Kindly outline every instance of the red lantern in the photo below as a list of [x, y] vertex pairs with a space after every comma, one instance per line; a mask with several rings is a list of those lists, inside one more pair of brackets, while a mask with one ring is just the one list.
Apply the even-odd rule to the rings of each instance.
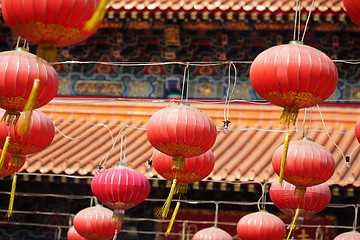
[[217, 134], [216, 126], [209, 116], [199, 110], [184, 104], [180, 104], [180, 105], [168, 107], [160, 110], [153, 115], [148, 122], [146, 131], [148, 139], [152, 146], [163, 153], [173, 157], [173, 168], [178, 168], [181, 170], [184, 166], [185, 158], [195, 157], [204, 153], [212, 147], [215, 142]]
[[[302, 140], [290, 142], [287, 153], [287, 160], [284, 169], [284, 180], [296, 186], [295, 190], [295, 194], [301, 198], [303, 198], [307, 187], [308, 187], [320, 184], [331, 178], [335, 170], [335, 161], [331, 153], [324, 147], [308, 139], [302, 139]], [[279, 176], [284, 145], [281, 145], [274, 153], [272, 159], [272, 165], [275, 171]]]
[[[35, 108], [38, 108], [45, 105], [55, 97], [59, 87], [59, 81], [58, 76], [54, 68], [50, 64], [21, 48], [17, 48], [16, 50], [3, 52], [0, 53], [0, 72], [2, 73], [0, 76], [0, 107], [6, 110], [6, 113], [3, 118], [9, 124], [15, 125], [21, 111], [30, 111]], [[29, 99], [34, 105], [25, 107]]]
[[85, 240], [87, 239], [83, 237], [75, 230], [74, 226], [73, 226], [69, 228], [67, 235], [67, 239], [70, 240]]
[[360, 240], [360, 233], [356, 231], [353, 231], [349, 232], [343, 233], [335, 237], [334, 240]]
[[[19, 134], [17, 130], [19, 126], [19, 122], [14, 128], [9, 128], [4, 124], [0, 124], [0, 147], [3, 148], [7, 138], [7, 136], [10, 136], [9, 145], [7, 151], [12, 154], [21, 155], [26, 155], [36, 153], [41, 151], [51, 144], [53, 140], [55, 132], [55, 128], [50, 118], [46, 114], [39, 110], [34, 110], [31, 119], [29, 127], [29, 133], [25, 134]], [[0, 114], [4, 114], [4, 111], [0, 109]]]
[[121, 223], [116, 223], [111, 221], [113, 212], [110, 210], [99, 205], [93, 207], [89, 207], [82, 210], [75, 215], [73, 224], [76, 230], [80, 235], [86, 239], [91, 240], [107, 240], [111, 239], [120, 231], [121, 227]]
[[[161, 216], [163, 219], [166, 218], [173, 198], [173, 195], [177, 194], [181, 195], [186, 193], [188, 188], [188, 184], [200, 181], [208, 176], [212, 171], [214, 167], [215, 161], [213, 153], [210, 150], [201, 155], [194, 157], [190, 158], [186, 158], [184, 164], [184, 168], [181, 170], [177, 168], [173, 168], [173, 162], [171, 157], [159, 151], [155, 150], [152, 159], [152, 163], [154, 168], [160, 175], [168, 180], [173, 182], [169, 195], [163, 207], [158, 211], [157, 215]], [[180, 206], [180, 200], [176, 206], [166, 234], [167, 236], [170, 232], [178, 210]]]
[[358, 119], [355, 126], [355, 135], [359, 143], [360, 143], [360, 119]]
[[343, 0], [343, 3], [346, 10], [347, 14], [351, 19], [353, 22], [360, 26], [360, 5], [359, 1], [355, 0]]
[[137, 205], [146, 199], [150, 192], [150, 184], [147, 178], [141, 173], [133, 169], [127, 167], [127, 163], [122, 163], [116, 167], [103, 171], [96, 175], [94, 177], [91, 183], [91, 188], [93, 193], [97, 198], [101, 202], [114, 210], [113, 221], [122, 221], [124, 215], [124, 211], [129, 209]]
[[[90, 30], [85, 27], [87, 23], [93, 15], [101, 0], [64, 0], [60, 1], [46, 0], [41, 1], [35, 0], [29, 0], [25, 1], [19, 0], [2, 0], [2, 12], [4, 19], [7, 24], [16, 34], [29, 41], [39, 44], [40, 49], [50, 49], [56, 53], [56, 47], [69, 45], [81, 42], [96, 32], [99, 27], [105, 10], [93, 25]], [[54, 61], [55, 54], [49, 60]], [[105, 1], [103, 4], [107, 5]]]
[[[0, 178], [6, 177], [18, 172], [23, 166], [25, 162], [25, 156], [13, 154], [6, 153], [4, 161], [2, 165], [0, 163]], [[2, 154], [2, 150], [0, 150], [0, 155]]]
[[210, 227], [201, 230], [196, 233], [195, 234], [192, 239], [193, 240], [231, 240], [233, 239], [232, 236], [223, 230], [219, 228], [215, 227]]
[[276, 105], [284, 108], [284, 112], [281, 118], [281, 122], [294, 123], [300, 108], [308, 108], [324, 101], [333, 93], [336, 88], [338, 79], [338, 74], [336, 66], [328, 56], [322, 52], [309, 46], [304, 45], [300, 42], [293, 41], [287, 44], [271, 47], [258, 55], [253, 62], [250, 69], [250, 77], [251, 83], [255, 91], [264, 99]]
[[298, 217], [303, 217], [310, 216], [321, 211], [327, 207], [330, 202], [331, 198], [331, 192], [329, 187], [324, 183], [307, 188], [303, 199], [294, 196], [295, 186], [285, 181], [280, 185], [278, 181], [274, 181], [270, 188], [270, 196], [276, 207], [289, 216], [294, 217], [297, 209], [299, 209]]
[[258, 211], [260, 212], [253, 213], [246, 215], [240, 219], [237, 225], [237, 232], [241, 240], [282, 240], [286, 234], [285, 225], [281, 219], [274, 215], [265, 211]]

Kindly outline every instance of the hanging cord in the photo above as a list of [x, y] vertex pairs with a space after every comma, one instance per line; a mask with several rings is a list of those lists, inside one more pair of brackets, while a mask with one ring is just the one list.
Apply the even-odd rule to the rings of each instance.
[[[120, 152], [120, 161], [122, 164], [125, 160], [126, 146], [126, 132], [125, 134], [121, 134]], [[124, 145], [124, 149], [123, 147]]]
[[299, 42], [300, 39], [301, 25], [301, 5], [302, 1], [300, 0], [299, 0], [298, 9], [298, 34], [297, 32], [298, 36], [297, 38]]
[[331, 141], [340, 152], [342, 155], [343, 159], [347, 160], [346, 159], [346, 158], [343, 153], [341, 149], [338, 146], [333, 140], [330, 135], [326, 127], [322, 113], [319, 105], [317, 103], [317, 107], [322, 121], [324, 128], [325, 131], [327, 135]]
[[187, 73], [187, 84], [186, 88], [187, 92], [186, 97], [186, 103], [188, 103], [189, 92], [190, 84], [190, 79], [189, 81], [190, 73], [189, 68], [188, 66]]
[[182, 88], [181, 99], [181, 103], [183, 103], [184, 93], [186, 78], [186, 76], [190, 76], [188, 75], [187, 74], [187, 73], [189, 69], [189, 64], [191, 63], [187, 62], [185, 67], [184, 70], [183, 81]]
[[294, 27], [293, 41], [297, 40], [296, 39], [297, 24], [298, 20], [298, 12], [299, 4], [299, 0], [296, 1], [295, 12]]
[[308, 16], [306, 22], [303, 34], [301, 40], [302, 43], [304, 40], [305, 35], [307, 30], [307, 28], [310, 18], [314, 2], [314, 0], [312, 0], [312, 4], [311, 4]]
[[312, 107], [310, 107], [310, 112], [309, 127], [309, 133], [308, 131], [309, 135], [310, 140], [311, 138], [311, 131], [312, 117]]
[[[234, 91], [236, 86], [237, 76], [237, 69], [234, 63], [232, 62], [229, 63], [228, 72], [228, 85], [227, 92], [225, 100], [224, 113], [224, 124], [223, 133], [226, 134], [228, 133], [228, 127], [230, 123], [229, 118], [229, 110], [231, 99], [231, 97]], [[230, 93], [231, 83], [231, 67], [235, 68], [234, 69], [234, 83], [231, 91]]]
[[357, 205], [354, 205], [355, 211], [355, 215], [353, 225], [353, 231], [356, 231], [357, 223], [358, 216], [358, 212], [359, 204], [355, 204]]
[[218, 218], [219, 206], [219, 202], [215, 202], [217, 201], [213, 202], [215, 203], [215, 216], [214, 223], [214, 227], [217, 227], [218, 222]]
[[57, 234], [57, 238], [56, 239], [56, 235], [54, 239], [59, 240], [61, 240], [62, 229], [59, 225], [57, 228], [57, 232], [56, 230]]
[[[262, 193], [262, 194], [257, 203], [257, 206], [259, 211], [264, 210], [265, 210], [266, 200], [266, 198], [265, 187], [267, 183], [266, 182], [264, 183], [258, 183], [261, 185]], [[260, 203], [261, 201], [261, 205], [260, 207]]]

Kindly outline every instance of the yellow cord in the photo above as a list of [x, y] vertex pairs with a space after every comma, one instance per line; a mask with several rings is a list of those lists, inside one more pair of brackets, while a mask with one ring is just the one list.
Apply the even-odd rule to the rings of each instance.
[[297, 208], [295, 214], [293, 218], [292, 224], [288, 235], [287, 240], [290, 238], [291, 234], [295, 224], [295, 222], [299, 214], [299, 208]]
[[282, 156], [280, 172], [279, 177], [279, 183], [281, 184], [283, 180], [284, 175], [284, 171], [287, 157], [289, 142], [290, 135], [288, 132], [285, 137], [284, 144], [283, 154]]

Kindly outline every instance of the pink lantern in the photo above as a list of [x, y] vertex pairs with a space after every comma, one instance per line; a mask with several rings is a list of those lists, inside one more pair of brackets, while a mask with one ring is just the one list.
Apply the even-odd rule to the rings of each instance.
[[274, 181], [270, 188], [270, 196], [276, 207], [289, 216], [294, 217], [297, 209], [299, 208], [299, 217], [304, 217], [312, 215], [321, 211], [330, 203], [331, 197], [331, 192], [329, 187], [324, 183], [307, 188], [303, 199], [294, 196], [295, 186], [285, 181], [280, 185], [278, 181]]
[[258, 212], [246, 215], [240, 219], [237, 225], [237, 232], [241, 240], [283, 240], [286, 233], [285, 226], [284, 222], [276, 216], [263, 210]]
[[75, 226], [73, 226], [69, 228], [67, 235], [67, 239], [70, 240], [86, 240], [86, 238], [82, 237], [76, 230], [74, 227]]
[[94, 177], [91, 183], [91, 188], [93, 193], [100, 202], [114, 210], [113, 219], [115, 221], [122, 221], [124, 216], [124, 211], [129, 209], [137, 205], [146, 199], [150, 192], [150, 184], [147, 178], [141, 173], [128, 167], [126, 163], [121, 163], [116, 167], [105, 170], [94, 176]]
[[349, 232], [343, 233], [335, 237], [334, 240], [360, 240], [360, 233], [356, 231], [353, 231]]
[[193, 236], [192, 240], [231, 240], [233, 239], [232, 236], [223, 230], [219, 228], [215, 227], [208, 227], [210, 228], [206, 228], [199, 231]]
[[82, 210], [75, 215], [73, 224], [76, 230], [80, 235], [86, 239], [91, 240], [108, 240], [113, 238], [118, 232], [121, 228], [121, 224], [111, 221], [113, 213], [112, 211], [99, 205], [93, 207], [89, 207]]
[[[305, 195], [306, 187], [312, 186], [320, 184], [331, 178], [335, 170], [335, 160], [331, 153], [324, 147], [308, 139], [303, 139], [296, 141], [290, 141], [287, 152], [287, 159], [284, 168], [284, 180], [296, 186], [295, 191], [296, 195], [301, 198]], [[280, 176], [280, 172], [284, 149], [284, 145], [281, 145], [274, 153], [272, 159], [272, 165], [275, 172]]]

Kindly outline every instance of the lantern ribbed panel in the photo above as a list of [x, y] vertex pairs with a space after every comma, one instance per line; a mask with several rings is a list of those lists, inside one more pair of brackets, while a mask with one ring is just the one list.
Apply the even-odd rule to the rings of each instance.
[[231, 240], [233, 239], [232, 236], [223, 230], [219, 228], [215, 227], [210, 227], [201, 230], [196, 233], [195, 234], [192, 239], [193, 240]]
[[253, 213], [246, 215], [240, 219], [237, 225], [237, 232], [241, 240], [282, 240], [285, 236], [286, 232], [284, 223], [281, 219], [274, 215], [265, 211], [258, 211], [260, 212]]
[[146, 131], [148, 139], [154, 148], [165, 154], [175, 157], [182, 156], [186, 158], [193, 157], [203, 154], [211, 148], [215, 142], [217, 134], [216, 126], [209, 116], [197, 109], [184, 105], [180, 105], [176, 106], [168, 107], [158, 111], [152, 115], [147, 124], [147, 129]]
[[12, 30], [23, 38], [35, 43], [49, 42], [57, 46], [65, 46], [81, 42], [90, 36], [97, 30], [99, 26], [90, 32], [85, 31], [84, 27], [87, 22], [92, 16], [95, 11], [97, 6], [101, 0], [63, 0], [59, 1], [49, 0], [2, 0], [2, 13], [5, 21]]
[[99, 205], [98, 206], [86, 208], [77, 213], [74, 218], [73, 224], [77, 232], [83, 237], [89, 240], [107, 240], [112, 239], [114, 235], [116, 230], [120, 231], [121, 227], [121, 223], [116, 223], [111, 221], [113, 213], [112, 211]]
[[213, 154], [211, 150], [210, 150], [203, 154], [195, 157], [185, 159], [185, 164], [183, 170], [176, 169], [172, 169], [172, 157], [155, 150], [152, 159], [152, 163], [154, 168], [161, 176], [170, 181], [171, 181], [176, 177], [178, 183], [192, 183], [200, 181], [208, 176], [212, 171], [214, 167], [215, 163], [215, 159]]
[[264, 99], [276, 105], [283, 107], [287, 107], [306, 108], [317, 104], [328, 98], [334, 91], [337, 85], [338, 75], [336, 66], [326, 54], [314, 48], [298, 43], [290, 43], [269, 48], [258, 55], [253, 62], [250, 69], [250, 77], [251, 83], [255, 91]]
[[[54, 136], [55, 132], [55, 128], [50, 118], [46, 114], [39, 110], [33, 110], [33, 114], [32, 114], [29, 128], [29, 132], [26, 134], [18, 134], [17, 131], [19, 123], [14, 128], [10, 128], [5, 125], [7, 124], [0, 124], [0, 147], [3, 148], [8, 132], [10, 132], [10, 143], [8, 148], [8, 152], [13, 154], [24, 155], [35, 153], [40, 151], [44, 149], [52, 143]], [[0, 116], [6, 112], [0, 109]]]
[[83, 237], [75, 230], [74, 226], [71, 226], [68, 231], [67, 235], [67, 239], [70, 240], [85, 240], [87, 239]]
[[39, 87], [34, 108], [38, 108], [45, 105], [55, 97], [59, 88], [59, 81], [58, 76], [54, 68], [44, 60], [24, 50], [17, 50], [2, 52], [0, 54], [0, 107], [6, 110], [22, 112], [27, 100], [30, 95], [34, 81], [37, 77], [40, 79]]
[[119, 166], [100, 172], [99, 174], [95, 175], [91, 183], [91, 188], [93, 193], [97, 198], [100, 201], [107, 206], [113, 209], [126, 210], [137, 205], [146, 199], [150, 192], [150, 184], [147, 178], [141, 173], [135, 170], [123, 166]]
[[[289, 144], [287, 158], [284, 171], [284, 180], [298, 187], [307, 187], [316, 185], [325, 182], [332, 177], [335, 170], [335, 161], [333, 156], [326, 148], [316, 143], [309, 140], [300, 140], [298, 141], [291, 141]], [[272, 165], [275, 172], [279, 175], [284, 144], [274, 152], [272, 159]]]
[[[14, 155], [16, 154], [10, 155], [12, 154], [7, 153], [5, 157], [3, 165], [1, 169], [0, 170], [0, 178], [4, 177], [9, 176], [17, 172], [22, 168], [25, 163], [25, 156], [21, 155]], [[0, 157], [2, 153], [2, 150], [0, 150]]]
[[294, 217], [296, 209], [299, 207], [299, 216], [304, 217], [312, 215], [321, 211], [327, 207], [330, 202], [331, 198], [331, 192], [329, 187], [324, 183], [307, 188], [303, 199], [296, 197], [294, 197], [295, 187], [294, 185], [284, 181], [280, 185], [278, 181], [274, 181], [270, 188], [270, 195], [271, 199], [277, 208], [289, 216]]
[[357, 0], [343, 0], [343, 3], [346, 10], [347, 14], [351, 19], [354, 22], [358, 25], [360, 25], [360, 2]]
[[360, 233], [356, 231], [353, 231], [349, 232], [343, 233], [335, 237], [334, 240], [360, 240]]

